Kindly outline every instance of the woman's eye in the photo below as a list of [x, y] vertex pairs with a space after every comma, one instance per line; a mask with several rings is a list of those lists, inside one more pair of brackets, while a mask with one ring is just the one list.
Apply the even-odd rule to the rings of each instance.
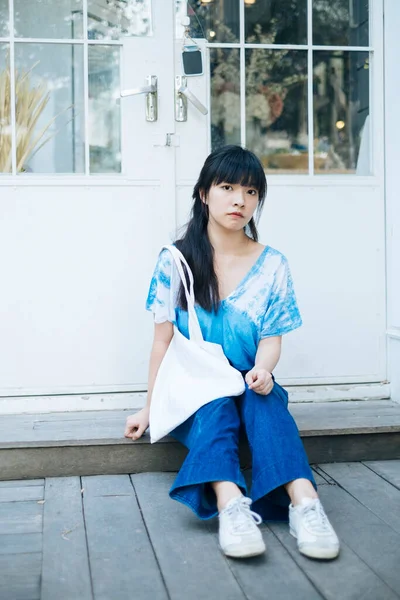
[[224, 185], [223, 184], [222, 189], [227, 190], [232, 189], [232, 186], [228, 185]]
[[257, 193], [257, 191], [255, 190], [250, 190], [247, 192], [251, 195], [256, 195]]

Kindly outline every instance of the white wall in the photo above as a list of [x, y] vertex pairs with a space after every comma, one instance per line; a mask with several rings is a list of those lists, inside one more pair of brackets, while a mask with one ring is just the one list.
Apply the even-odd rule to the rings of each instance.
[[400, 71], [398, 61], [398, 30], [400, 23], [400, 2], [396, 0], [385, 0], [385, 114], [386, 172], [386, 216], [387, 238], [387, 269], [388, 309], [387, 327], [388, 333], [388, 376], [391, 383], [392, 398], [400, 403], [400, 189], [399, 171], [400, 151], [400, 116], [398, 100], [400, 96]]

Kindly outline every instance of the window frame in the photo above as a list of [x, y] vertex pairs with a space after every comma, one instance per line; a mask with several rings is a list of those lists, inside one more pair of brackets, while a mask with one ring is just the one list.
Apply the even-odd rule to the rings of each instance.
[[[384, 121], [383, 64], [383, 0], [369, 0], [369, 46], [349, 46], [319, 45], [313, 44], [312, 33], [313, 19], [312, 0], [307, 0], [307, 44], [262, 44], [246, 43], [245, 38], [245, 0], [238, 0], [240, 4], [239, 19], [239, 43], [206, 42], [207, 61], [210, 62], [210, 48], [238, 48], [240, 53], [240, 127], [241, 137], [240, 142], [241, 146], [246, 146], [246, 95], [245, 54], [247, 49], [256, 48], [274, 50], [300, 50], [307, 51], [308, 123], [308, 139], [309, 143], [308, 160], [308, 174], [268, 173], [268, 178], [273, 180], [277, 185], [309, 185], [311, 179], [314, 186], [319, 180], [322, 185], [340, 184], [347, 185], [365, 185], [381, 179], [383, 175], [384, 163], [383, 153], [384, 149], [382, 130]], [[369, 153], [370, 175], [361, 176], [354, 174], [323, 174], [314, 172], [314, 148], [310, 140], [314, 139], [313, 109], [314, 105], [312, 76], [314, 52], [321, 51], [339, 50], [354, 52], [369, 52], [369, 112], [370, 142]], [[209, 106], [211, 106], [211, 94], [209, 90]], [[209, 148], [211, 152], [211, 135]]]

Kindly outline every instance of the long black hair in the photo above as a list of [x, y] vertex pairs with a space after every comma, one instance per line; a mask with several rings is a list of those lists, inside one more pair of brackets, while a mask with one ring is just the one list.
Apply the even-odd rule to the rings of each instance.
[[[238, 184], [248, 187], [253, 187], [258, 191], [259, 201], [256, 213], [256, 219], [252, 218], [245, 229], [247, 235], [254, 241], [258, 241], [258, 233], [256, 225], [263, 207], [267, 189], [266, 177], [261, 163], [254, 153], [239, 146], [229, 145], [216, 150], [207, 157], [193, 191], [193, 198], [194, 202], [189, 220], [184, 235], [174, 243], [185, 257], [193, 273], [195, 285], [194, 290], [197, 303], [206, 310], [217, 312], [219, 303], [219, 290], [218, 281], [214, 268], [214, 251], [208, 236], [207, 227], [209, 218], [208, 207], [202, 200], [200, 193], [207, 197], [211, 186], [223, 183]], [[187, 304], [182, 284], [178, 296], [178, 305], [187, 310]]]

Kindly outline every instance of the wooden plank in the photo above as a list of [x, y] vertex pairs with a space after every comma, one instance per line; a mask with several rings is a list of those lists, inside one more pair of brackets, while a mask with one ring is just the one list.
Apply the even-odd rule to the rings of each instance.
[[324, 435], [309, 437], [303, 437], [302, 440], [310, 463], [320, 463], [343, 462], [373, 460], [388, 460], [396, 458], [400, 458], [400, 433], [392, 433], [380, 433], [337, 435]]
[[325, 464], [320, 468], [331, 477], [342, 487], [389, 526], [400, 534], [400, 491], [361, 463], [335, 463], [333, 464]]
[[0, 555], [8, 555], [12, 561], [13, 560], [10, 555], [17, 554], [37, 553], [42, 551], [42, 533], [25, 533], [23, 534], [6, 534], [0, 535]]
[[[138, 409], [133, 408], [130, 410], [126, 409], [87, 411], [71, 411], [35, 414], [32, 420], [33, 424], [55, 421], [75, 421], [73, 420], [82, 421], [96, 421], [100, 420], [107, 421], [118, 420], [118, 422], [130, 415], [138, 411]], [[20, 415], [14, 415], [18, 417]]]
[[146, 444], [133, 447], [126, 445], [107, 445], [101, 446], [93, 445], [44, 448], [10, 449], [0, 451], [0, 469], [3, 479], [14, 478], [17, 472], [20, 478], [33, 475], [50, 477], [59, 476], [114, 474], [153, 471], [175, 471], [179, 469], [188, 451], [178, 442], [168, 443], [168, 448], [162, 443], [155, 445]]
[[[9, 440], [0, 436], [0, 449], [17, 448], [33, 448], [71, 446], [100, 445], [120, 445], [132, 447], [135, 446], [150, 445], [150, 436], [147, 432], [139, 439], [135, 441], [124, 437], [119, 428], [111, 431], [105, 429], [101, 430], [99, 427], [91, 426], [89, 429], [85, 427], [79, 433], [76, 428], [71, 427], [68, 434], [64, 435], [63, 431], [54, 433], [34, 431], [34, 434], [27, 435], [23, 434], [15, 439], [11, 435]], [[167, 436], [157, 443], [163, 446], [176, 442], [173, 438]]]
[[90, 496], [120, 496], [122, 495], [135, 496], [131, 481], [128, 475], [115, 475], [111, 477], [108, 475], [100, 475], [96, 476], [84, 477], [82, 483], [85, 487], [83, 488], [85, 493]]
[[387, 481], [399, 489], [400, 489], [400, 460], [389, 460], [385, 461], [368, 461], [364, 464], [371, 469]]
[[289, 404], [290, 411], [303, 435], [334, 435], [348, 433], [365, 433], [383, 431], [400, 431], [400, 405], [390, 400], [378, 400], [374, 401], [355, 401], [333, 402], [298, 404]]
[[29, 486], [36, 487], [43, 487], [44, 490], [44, 479], [28, 479], [26, 480], [18, 480], [0, 481], [0, 489], [2, 488], [19, 487], [31, 487]]
[[43, 537], [43, 568], [42, 577], [41, 600], [53, 600], [60, 597], [64, 600], [92, 600], [91, 584], [82, 503], [81, 488], [79, 476], [68, 478], [55, 478], [46, 480]]
[[[362, 560], [378, 576], [400, 596], [400, 535], [343, 489], [336, 486], [321, 486], [319, 493], [322, 502], [331, 521], [340, 539], [352, 549]], [[382, 598], [378, 593], [375, 598]]]
[[9, 488], [0, 488], [0, 502], [17, 502], [33, 500], [43, 500], [44, 496], [44, 487], [40, 486], [30, 486], [16, 487], [14, 486]]
[[0, 503], [0, 534], [16, 534], [35, 533], [42, 532], [43, 514], [43, 504], [39, 504], [35, 501], [31, 502], [4, 502]]
[[[123, 433], [126, 417], [136, 411], [119, 410], [113, 411], [101, 411], [73, 412], [27, 415], [3, 415], [0, 424], [0, 447], [7, 447], [11, 444], [25, 443], [29, 442], [36, 443], [48, 441], [77, 440], [81, 441], [86, 440], [101, 439], [109, 442], [133, 443], [123, 438]], [[400, 432], [400, 405], [388, 400], [373, 401], [308, 403], [290, 404], [290, 410], [296, 420], [302, 436], [329, 435], [342, 435], [346, 433]], [[149, 443], [149, 439], [146, 435], [140, 443]]]
[[[166, 473], [144, 473], [131, 476], [145, 522], [171, 599], [176, 600], [192, 600], [217, 599], [242, 600], [244, 595], [233, 575], [227, 561], [218, 548], [215, 532], [210, 531], [210, 522], [198, 520], [188, 508], [169, 498], [168, 491], [174, 476]], [[261, 569], [265, 568], [266, 560], [261, 558]]]
[[[4, 449], [0, 450], [0, 472], [3, 480], [19, 478], [66, 476], [172, 471], [178, 471], [187, 453], [186, 449], [179, 443], [171, 440], [151, 445], [147, 442], [133, 443], [128, 440], [114, 445], [101, 441], [87, 440], [81, 443], [79, 441], [51, 442], [54, 446], [44, 447], [46, 442], [40, 442], [43, 447], [34, 447], [36, 443], [32, 443], [32, 447], [24, 447]], [[400, 433], [381, 434], [309, 437], [302, 438], [310, 463], [323, 463], [336, 461], [379, 460], [400, 456]], [[241, 446], [241, 460], [246, 457]]]
[[317, 486], [324, 485], [328, 485], [332, 483], [327, 475], [321, 471], [318, 465], [313, 465], [312, 468], [313, 473], [315, 481], [317, 485]]
[[[386, 419], [400, 416], [400, 405], [390, 400], [370, 400], [366, 401], [349, 401], [306, 403], [289, 403], [290, 412], [301, 422], [308, 421], [310, 427], [314, 429], [336, 427], [345, 416], [348, 421], [348, 425], [358, 426], [362, 419], [367, 419], [370, 425]], [[135, 413], [138, 409], [130, 409], [83, 411], [68, 411], [64, 412], [2, 415], [0, 422], [0, 432], [18, 428], [27, 428], [40, 427], [46, 423], [82, 421], [93, 422], [107, 422], [124, 423], [127, 416]]]
[[41, 553], [28, 554], [14, 555], [11, 557], [0, 555], [0, 598], [3, 600], [40, 600], [40, 577], [42, 562], [42, 558]]
[[14, 426], [15, 430], [23, 428], [27, 428], [32, 427], [35, 419], [36, 415], [32, 414], [7, 414], [5, 415], [1, 415], [0, 424], [0, 432], [4, 431]]
[[[342, 540], [341, 544], [341, 551], [338, 558], [332, 561], [320, 561], [309, 559], [298, 552], [295, 539], [290, 535], [288, 525], [283, 523], [275, 523], [268, 526], [285, 547], [297, 564], [326, 600], [376, 600], [394, 600], [398, 597]], [[322, 486], [324, 490], [331, 489], [335, 486]]]
[[230, 568], [243, 591], [246, 599], [259, 600], [280, 598], [282, 599], [311, 600], [323, 598], [277, 538], [267, 526], [263, 525], [262, 532], [267, 548], [266, 556], [243, 561], [233, 560], [229, 561]]
[[109, 476], [107, 483], [106, 478], [92, 482], [90, 477], [83, 477], [82, 481], [86, 528], [87, 528], [89, 554], [95, 600], [125, 600], [129, 597], [133, 597], [137, 600], [167, 600], [168, 596], [154, 554], [132, 487], [131, 495], [97, 495], [100, 483], [103, 490], [111, 490], [115, 480], [115, 489], [119, 491], [127, 489], [120, 476]]
[[[109, 474], [148, 472], [178, 471], [187, 453], [186, 449], [176, 441], [151, 445], [147, 443], [139, 444], [131, 442], [113, 445], [92, 443], [89, 439], [84, 445], [74, 445], [64, 446], [60, 443], [54, 447], [39, 447], [6, 449], [0, 450], [0, 470], [3, 480], [19, 478]], [[310, 464], [337, 461], [345, 461], [394, 458], [396, 454], [400, 456], [400, 434], [370, 434], [369, 436], [363, 435], [314, 437], [302, 438]], [[241, 459], [245, 455], [241, 452]]]

